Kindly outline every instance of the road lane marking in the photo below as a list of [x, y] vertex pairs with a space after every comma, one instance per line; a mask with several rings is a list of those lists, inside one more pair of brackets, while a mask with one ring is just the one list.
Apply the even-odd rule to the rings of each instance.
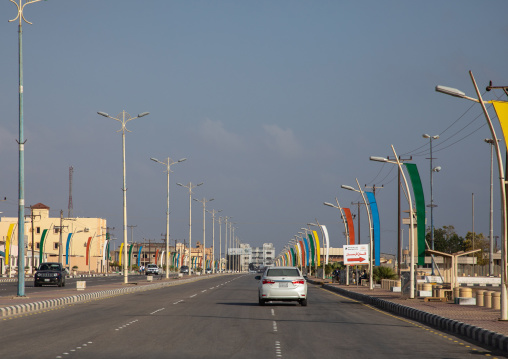
[[161, 308], [154, 311], [155, 312], [149, 313], [152, 315], [156, 313], [165, 309], [166, 308]]
[[172, 304], [177, 304], [183, 302], [183, 300], [180, 300], [178, 301]]
[[191, 295], [190, 298], [192, 298], [196, 296], [198, 294], [193, 294], [195, 295]]
[[281, 348], [280, 341], [275, 341], [275, 347], [276, 357], [280, 358], [281, 356], [282, 358], [282, 352]]
[[275, 316], [275, 313], [273, 308], [272, 307], [271, 312], [272, 316]]
[[276, 321], [273, 321], [273, 331], [276, 332], [277, 332], [277, 325]]

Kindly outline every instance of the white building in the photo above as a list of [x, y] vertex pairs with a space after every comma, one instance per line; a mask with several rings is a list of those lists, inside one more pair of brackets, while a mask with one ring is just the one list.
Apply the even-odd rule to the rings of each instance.
[[259, 267], [263, 267], [273, 265], [275, 258], [275, 249], [272, 243], [264, 243], [262, 247], [256, 247], [252, 249], [252, 262], [254, 266]]

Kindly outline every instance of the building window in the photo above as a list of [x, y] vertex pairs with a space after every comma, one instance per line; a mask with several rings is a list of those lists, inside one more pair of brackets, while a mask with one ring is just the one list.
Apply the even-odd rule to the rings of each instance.
[[40, 227], [36, 227], [36, 233], [39, 234], [41, 233]]
[[53, 249], [55, 249], [55, 250], [59, 248], [59, 243], [58, 242], [54, 242], [53, 245]]
[[40, 242], [37, 242], [36, 244], [36, 248], [39, 249], [40, 249]]
[[60, 233], [60, 228], [58, 227], [54, 227], [54, 234], [56, 234]]

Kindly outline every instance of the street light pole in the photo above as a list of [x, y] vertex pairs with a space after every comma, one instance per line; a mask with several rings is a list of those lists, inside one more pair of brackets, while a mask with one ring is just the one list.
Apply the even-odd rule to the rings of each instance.
[[508, 320], [508, 302], [507, 259], [507, 219], [505, 174], [502, 159], [502, 155], [497, 136], [493, 125], [473, 75], [471, 71], [469, 71], [470, 76], [474, 86], [478, 97], [477, 99], [466, 96], [465, 93], [453, 88], [442, 86], [436, 86], [436, 91], [456, 97], [463, 98], [471, 101], [480, 103], [491, 133], [493, 141], [495, 146], [500, 184], [500, 189], [502, 216], [502, 224], [501, 267], [501, 320]]
[[364, 192], [359, 184], [357, 178], [356, 180], [359, 190], [357, 190], [351, 186], [343, 185], [341, 187], [352, 191], [359, 192], [361, 195], [363, 200], [366, 205], [367, 214], [369, 222], [369, 235], [370, 241], [369, 250], [370, 254], [369, 263], [369, 289], [373, 291], [373, 233], [372, 220], [370, 210], [370, 205], [367, 205], [367, 200], [366, 200]]
[[192, 219], [191, 215], [192, 201], [192, 189], [196, 187], [200, 186], [204, 183], [200, 183], [196, 185], [192, 185], [192, 184], [190, 181], [187, 186], [180, 183], [177, 183], [178, 186], [186, 187], [189, 191], [189, 271], [188, 275], [190, 276], [191, 275], [192, 267], [192, 255], [191, 236], [191, 228], [192, 223], [191, 219]]
[[[167, 178], [167, 200], [166, 223], [166, 256], [165, 261], [166, 265], [165, 274], [166, 279], [170, 278], [169, 277], [169, 213], [170, 215], [169, 206], [169, 192], [170, 186], [169, 175], [171, 171], [170, 167], [174, 164], [182, 162], [186, 160], [186, 158], [183, 158], [177, 161], [173, 161], [169, 156], [166, 161], [167, 162], [162, 162], [155, 158], [149, 158], [153, 161], [161, 164], [166, 166]], [[175, 249], [176, 251], [176, 246]]]
[[[350, 242], [349, 235], [349, 229], [347, 225], [345, 215], [342, 208], [339, 203], [337, 197], [335, 198], [336, 200], [337, 206], [334, 205], [330, 203], [326, 202], [322, 203], [325, 205], [334, 208], [339, 209], [344, 226], [345, 230], [346, 238], [346, 243], [348, 246]], [[346, 285], [349, 286], [349, 269], [347, 264], [346, 267]]]
[[[432, 143], [434, 139], [439, 139], [439, 135], [431, 136], [427, 134], [423, 134], [422, 137], [424, 138], [428, 138], [430, 143], [430, 195], [431, 201], [430, 205], [431, 223], [431, 249], [434, 250], [434, 234], [433, 213], [433, 209], [435, 206], [433, 202], [433, 172], [438, 172], [441, 168], [439, 167], [433, 168], [433, 155], [432, 150], [433, 148]], [[432, 271], [431, 273], [433, 277], [435, 274], [435, 264], [432, 260]]]
[[24, 182], [24, 143], [26, 142], [24, 138], [24, 132], [23, 89], [23, 73], [22, 38], [22, 21], [31, 24], [24, 16], [23, 11], [25, 6], [29, 4], [41, 1], [42, 0], [27, 0], [24, 5], [22, 0], [17, 3], [13, 0], [9, 0], [17, 6], [17, 16], [8, 22], [19, 20], [18, 31], [18, 48], [19, 70], [19, 137], [18, 144], [19, 148], [18, 201], [18, 283], [17, 296], [21, 297], [25, 297], [25, 252], [25, 245], [24, 241], [25, 233], [24, 219], [25, 215]]
[[493, 172], [494, 158], [493, 154], [494, 148], [494, 139], [484, 139], [484, 141], [490, 145], [491, 155], [490, 178], [490, 211], [489, 240], [490, 244], [489, 255], [489, 275], [492, 276], [494, 275], [494, 266], [493, 257], [494, 247], [493, 224]]
[[406, 190], [405, 193], [409, 205], [410, 225], [410, 231], [411, 235], [410, 240], [410, 298], [414, 300], [415, 294], [415, 280], [414, 276], [415, 264], [414, 256], [415, 252], [414, 231], [414, 212], [411, 195], [409, 191], [409, 188], [407, 180], [403, 170], [402, 169], [401, 161], [396, 153], [393, 145], [391, 145], [396, 161], [392, 161], [387, 159], [387, 158], [371, 156], [370, 160], [374, 161], [390, 163], [397, 165], [401, 174], [403, 178]]
[[122, 119], [111, 117], [107, 113], [101, 112], [97, 112], [99, 115], [110, 118], [121, 123], [122, 127], [118, 132], [122, 132], [122, 144], [123, 166], [123, 189], [122, 187], [123, 195], [123, 232], [124, 254], [125, 259], [123, 264], [124, 280], [124, 284], [128, 284], [128, 277], [127, 254], [127, 213], [126, 192], [127, 190], [126, 185], [126, 181], [125, 140], [125, 132], [132, 132], [126, 129], [126, 123], [137, 118], [145, 116], [149, 114], [149, 112], [144, 112], [133, 118], [129, 114], [122, 110], [122, 113], [118, 115]]
[[[222, 212], [222, 210], [218, 210], [212, 209], [211, 211], [207, 210], [208, 212], [212, 214], [212, 257], [213, 273], [215, 273], [215, 265], [213, 265], [215, 261], [215, 218], [215, 214], [218, 213]], [[220, 216], [219, 218], [219, 224], [220, 222]], [[219, 247], [219, 253], [220, 251], [220, 245]]]
[[214, 198], [207, 200], [204, 198], [201, 200], [193, 199], [196, 201], [202, 203], [203, 209], [203, 249], [202, 268], [202, 274], [205, 274], [206, 266], [206, 242], [205, 229], [206, 209], [206, 203], [214, 200]]

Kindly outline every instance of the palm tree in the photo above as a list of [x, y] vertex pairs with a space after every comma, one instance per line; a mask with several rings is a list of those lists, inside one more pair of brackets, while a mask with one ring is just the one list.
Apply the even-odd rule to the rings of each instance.
[[373, 281], [380, 284], [382, 279], [396, 279], [397, 277], [396, 273], [395, 273], [391, 267], [377, 266], [378, 267], [374, 267], [373, 274]]

